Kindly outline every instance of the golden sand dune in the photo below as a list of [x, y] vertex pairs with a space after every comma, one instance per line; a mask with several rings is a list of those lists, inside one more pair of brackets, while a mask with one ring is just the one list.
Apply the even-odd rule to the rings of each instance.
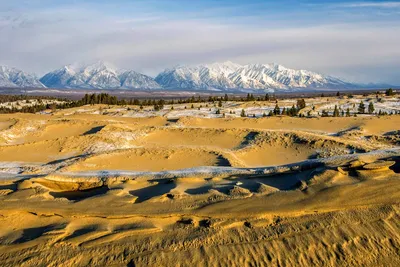
[[99, 109], [98, 105], [60, 111], [51, 115], [0, 115], [0, 266], [172, 266], [284, 266], [343, 266], [400, 266], [400, 155], [398, 126], [400, 117], [321, 118], [311, 119], [279, 117], [256, 119], [229, 118], [219, 119], [182, 118], [171, 120], [164, 117], [130, 118], [118, 111], [108, 115], [90, 114]]

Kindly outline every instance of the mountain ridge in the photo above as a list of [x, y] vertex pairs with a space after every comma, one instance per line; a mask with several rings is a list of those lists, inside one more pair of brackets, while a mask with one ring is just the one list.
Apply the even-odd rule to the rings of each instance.
[[6, 66], [0, 66], [0, 87], [9, 87], [13, 88], [14, 87], [37, 88], [43, 88], [45, 87], [39, 80], [35, 75], [24, 72], [21, 70], [14, 68], [13, 68]]
[[119, 70], [115, 69], [108, 64], [103, 62], [99, 62], [94, 64], [88, 65], [81, 67], [74, 67], [71, 65], [67, 65], [61, 68], [45, 74], [40, 80], [42, 83], [48, 87], [82, 89], [158, 89], [162, 88], [154, 81], [154, 79], [146, 75], [130, 70]]
[[342, 81], [340, 79], [305, 70], [298, 70], [290, 69], [278, 64], [273, 63], [267, 64], [256, 64], [240, 65], [228, 61], [224, 63], [216, 63], [208, 65], [199, 65], [191, 67], [183, 66], [178, 66], [174, 68], [165, 70], [158, 75], [155, 80], [166, 88], [195, 89], [249, 89], [273, 91], [276, 90], [311, 89], [326, 88], [332, 89], [341, 88], [345, 89], [358, 87], [356, 85]]
[[0, 87], [16, 87], [29, 88], [27, 87], [70, 89], [95, 89], [104, 90], [109, 89], [132, 90], [157, 90], [162, 89], [169, 90], [206, 91], [279, 92], [302, 91], [316, 91], [326, 89], [333, 89], [337, 90], [369, 88], [377, 88], [381, 85], [371, 84], [358, 84], [347, 82], [335, 77], [301, 69], [302, 70], [291, 69], [275, 63], [263, 64], [253, 64], [241, 65], [230, 61], [196, 65], [191, 66], [181, 65], [166, 69], [158, 74], [155, 78], [132, 70], [119, 69], [106, 62], [99, 61], [93, 64], [85, 65], [67, 65], [46, 74], [40, 79], [33, 74], [29, 74], [17, 69], [0, 66]]

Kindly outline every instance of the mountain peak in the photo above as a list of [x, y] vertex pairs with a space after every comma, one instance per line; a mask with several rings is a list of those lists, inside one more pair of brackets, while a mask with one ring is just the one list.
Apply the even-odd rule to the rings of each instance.
[[119, 70], [110, 63], [101, 61], [89, 64], [71, 64], [46, 74], [39, 81], [33, 76], [5, 66], [0, 67], [0, 86], [7, 87], [43, 87], [43, 83], [46, 87], [59, 88], [106, 89], [161, 89], [205, 90], [222, 91], [231, 90], [246, 91], [250, 90], [262, 92], [267, 91], [286, 90], [345, 89], [359, 88], [358, 86], [330, 76], [326, 76], [312, 71], [291, 69], [276, 63], [240, 65], [231, 61], [218, 62], [207, 64], [189, 66], [185, 65], [179, 65], [161, 72], [155, 79], [132, 70]]
[[161, 87], [151, 77], [132, 71], [119, 70], [109, 63], [103, 61], [99, 61], [91, 64], [76, 64], [64, 66], [63, 68], [54, 71], [47, 74], [41, 78], [42, 83], [49, 87], [56, 88], [107, 89], [157, 89]]
[[35, 75], [23, 72], [24, 71], [14, 68], [13, 68], [6, 66], [0, 66], [0, 87], [22, 87], [39, 88], [43, 88], [44, 86], [37, 78]]
[[325, 88], [326, 89], [343, 89], [347, 87], [354, 88], [354, 85], [341, 81], [340, 79], [334, 78], [309, 71], [289, 69], [284, 66], [275, 63], [265, 64], [250, 64], [243, 66], [229, 61], [219, 63], [214, 63], [206, 65], [199, 65], [192, 67], [180, 67], [163, 72], [156, 77], [156, 81], [166, 88], [181, 89], [199, 89], [224, 90], [228, 89], [243, 90], [262, 90], [266, 91], [275, 90], [289, 90]]

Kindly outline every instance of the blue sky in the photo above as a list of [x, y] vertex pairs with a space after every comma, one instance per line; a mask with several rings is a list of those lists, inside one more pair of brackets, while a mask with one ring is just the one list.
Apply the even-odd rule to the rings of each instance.
[[66, 64], [81, 62], [108, 61], [121, 68], [132, 69], [153, 75], [165, 68], [180, 64], [199, 64], [230, 60], [242, 64], [275, 62], [292, 68], [307, 69], [340, 77], [350, 81], [365, 82], [382, 82], [400, 84], [400, 1], [301, 1], [284, 0], [280, 1], [258, 0], [239, 1], [217, 0], [139, 0], [135, 1], [121, 0], [108, 1], [100, 0], [67, 1], [63, 0], [0, 0], [0, 63], [41, 74]]

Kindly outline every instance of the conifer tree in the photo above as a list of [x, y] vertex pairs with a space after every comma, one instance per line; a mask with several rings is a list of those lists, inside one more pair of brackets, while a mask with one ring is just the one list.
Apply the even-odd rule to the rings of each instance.
[[274, 109], [274, 115], [280, 115], [280, 109], [277, 103]]
[[306, 103], [304, 99], [299, 99], [301, 100], [297, 100], [297, 109], [300, 110], [306, 107]]
[[337, 105], [335, 105], [333, 115], [333, 117], [339, 117], [339, 111]]
[[370, 102], [368, 108], [368, 113], [371, 114], [375, 111], [375, 109], [373, 103], [374, 102]]
[[346, 113], [346, 117], [350, 117], [350, 110], [351, 109], [347, 108]]
[[361, 114], [365, 113], [365, 106], [363, 102], [364, 101], [361, 101], [358, 108], [358, 112]]
[[224, 100], [224, 101], [228, 101], [229, 99], [228, 95], [226, 94], [225, 93]]
[[246, 117], [246, 114], [244, 109], [242, 109], [240, 116], [242, 117]]
[[395, 94], [392, 88], [388, 88], [390, 89], [386, 90], [385, 94], [387, 95], [385, 96], [393, 96]]

